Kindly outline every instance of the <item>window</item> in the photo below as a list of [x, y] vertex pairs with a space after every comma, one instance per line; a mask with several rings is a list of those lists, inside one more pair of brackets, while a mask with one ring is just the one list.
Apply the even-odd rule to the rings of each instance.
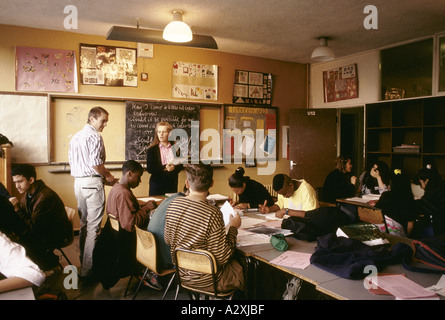
[[[433, 38], [422, 40], [391, 48], [381, 50], [381, 72], [382, 94], [382, 100], [386, 100], [406, 98], [426, 96], [432, 95], [433, 52]], [[445, 80], [441, 79], [442, 87], [445, 91]], [[442, 78], [445, 78], [445, 72], [442, 71]], [[443, 37], [442, 42], [443, 47], [445, 41]], [[442, 49], [442, 56], [445, 52], [445, 49]], [[443, 71], [445, 66], [441, 66]]]

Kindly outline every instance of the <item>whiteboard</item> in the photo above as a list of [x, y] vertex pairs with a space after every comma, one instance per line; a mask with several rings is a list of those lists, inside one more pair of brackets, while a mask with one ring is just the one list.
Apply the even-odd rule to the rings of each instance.
[[11, 151], [11, 159], [12, 163], [29, 163], [33, 164], [44, 163], [49, 163], [49, 151], [48, 96], [20, 95], [16, 95], [0, 94], [0, 133], [6, 136], [12, 142], [14, 146]]

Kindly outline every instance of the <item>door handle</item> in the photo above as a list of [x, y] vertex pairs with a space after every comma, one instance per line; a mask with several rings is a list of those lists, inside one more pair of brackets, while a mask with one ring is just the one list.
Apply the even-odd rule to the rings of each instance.
[[292, 170], [295, 165], [296, 167], [297, 163], [292, 160], [290, 160], [290, 169]]

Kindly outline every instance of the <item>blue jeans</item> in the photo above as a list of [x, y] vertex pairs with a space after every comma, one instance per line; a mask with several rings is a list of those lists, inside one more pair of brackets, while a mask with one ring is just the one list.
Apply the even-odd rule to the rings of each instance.
[[80, 261], [81, 263], [80, 276], [88, 276], [92, 275], [93, 259], [93, 253], [101, 225], [102, 218], [104, 214], [105, 198], [104, 186], [101, 177], [87, 177], [83, 178], [75, 178], [74, 189], [75, 194], [78, 204], [78, 210], [80, 221], [79, 246], [80, 250]]

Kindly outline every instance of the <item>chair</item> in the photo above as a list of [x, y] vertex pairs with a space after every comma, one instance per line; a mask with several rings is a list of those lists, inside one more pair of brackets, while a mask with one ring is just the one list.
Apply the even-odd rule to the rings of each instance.
[[[237, 289], [230, 290], [225, 292], [219, 292], [217, 289], [217, 264], [213, 254], [205, 250], [189, 250], [181, 248], [177, 248], [175, 251], [175, 259], [177, 267], [176, 272], [178, 280], [178, 285], [176, 294], [176, 298], [180, 287], [181, 287], [188, 291], [191, 298], [196, 300], [199, 299], [199, 294], [203, 294], [208, 300], [210, 296], [217, 298], [226, 299], [231, 299]], [[180, 275], [180, 270], [186, 270], [198, 272], [212, 275], [213, 291], [207, 291], [200, 288], [194, 288], [191, 284], [183, 282]]]
[[[164, 299], [175, 276], [175, 269], [159, 270], [157, 267], [157, 251], [156, 240], [154, 236], [151, 232], [141, 229], [135, 225], [136, 235], [136, 260], [146, 267], [146, 268], [133, 297], [133, 301], [135, 299], [138, 293], [142, 283], [146, 276], [149, 270], [150, 270], [159, 276], [164, 276], [172, 274], [172, 276], [164, 293], [162, 299]], [[129, 280], [124, 296], [126, 296], [130, 283], [132, 279], [133, 275], [132, 275]]]
[[108, 215], [112, 229], [116, 230], [114, 231], [119, 231], [119, 222], [117, 218], [113, 215], [108, 213]]
[[374, 224], [383, 224], [385, 227], [386, 233], [390, 233], [387, 226], [385, 217], [383, 213], [380, 209], [374, 208], [370, 208], [359, 206], [357, 206], [357, 210], [358, 216], [360, 221], [368, 222]]
[[[66, 239], [63, 245], [63, 246], [54, 249], [59, 251], [61, 251], [60, 252], [66, 260], [68, 263], [68, 265], [72, 265], [72, 264], [62, 249], [67, 247], [72, 244], [74, 240], [73, 221], [76, 211], [75, 209], [69, 207], [65, 207], [68, 219], [71, 225], [71, 229], [72, 231], [70, 237]], [[59, 263], [60, 267], [63, 269], [61, 264]]]

